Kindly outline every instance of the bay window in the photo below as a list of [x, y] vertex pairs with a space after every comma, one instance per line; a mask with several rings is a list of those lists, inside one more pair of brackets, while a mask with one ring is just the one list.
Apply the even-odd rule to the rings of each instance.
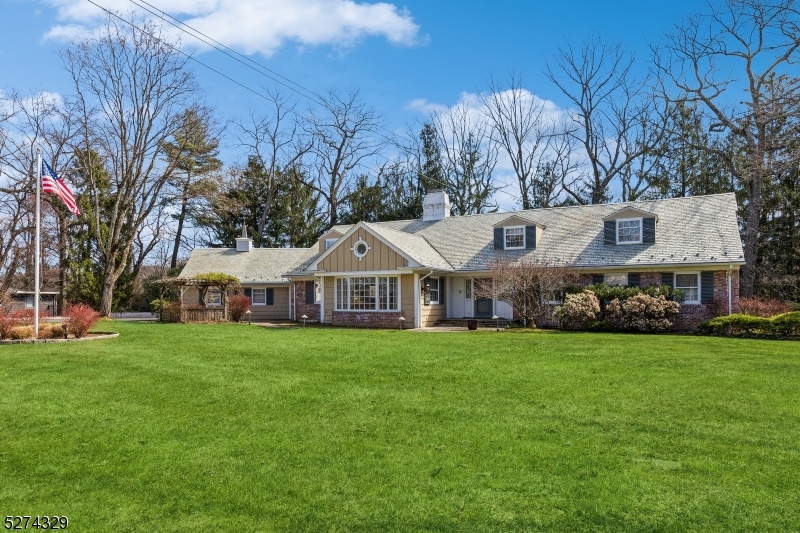
[[399, 286], [398, 277], [370, 276], [360, 277], [337, 278], [335, 290], [336, 301], [335, 310], [354, 311], [399, 311]]

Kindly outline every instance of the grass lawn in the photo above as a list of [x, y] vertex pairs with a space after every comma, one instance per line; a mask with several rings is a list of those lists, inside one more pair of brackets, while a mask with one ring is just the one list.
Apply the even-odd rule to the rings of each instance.
[[102, 322], [95, 329], [122, 332], [118, 339], [68, 344], [0, 346], [0, 520], [7, 515], [67, 515], [73, 531], [800, 531], [800, 343], [679, 336], [649, 336], [547, 332], [446, 334], [328, 329], [267, 329], [244, 325], [198, 326]]

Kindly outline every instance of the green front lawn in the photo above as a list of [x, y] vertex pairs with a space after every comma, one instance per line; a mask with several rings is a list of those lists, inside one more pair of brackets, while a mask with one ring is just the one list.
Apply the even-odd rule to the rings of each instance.
[[196, 326], [103, 322], [96, 329], [122, 332], [118, 339], [69, 344], [0, 346], [0, 515], [67, 515], [74, 531], [781, 531], [800, 530], [800, 347], [799, 343], [681, 336], [489, 332], [446, 334], [305, 328], [279, 330], [243, 325]]

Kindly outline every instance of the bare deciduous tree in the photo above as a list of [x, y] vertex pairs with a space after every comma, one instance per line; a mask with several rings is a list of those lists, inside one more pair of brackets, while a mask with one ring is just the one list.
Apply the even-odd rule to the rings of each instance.
[[304, 135], [302, 124], [295, 111], [297, 105], [278, 90], [268, 90], [267, 94], [272, 108], [270, 115], [260, 115], [250, 112], [247, 122], [239, 122], [237, 125], [239, 132], [237, 136], [240, 145], [246, 147], [251, 155], [256, 157], [267, 173], [265, 202], [255, 230], [259, 235], [263, 235], [267, 221], [271, 213], [274, 200], [282, 179], [290, 174], [291, 169], [302, 166], [303, 158], [312, 150], [312, 136]]
[[511, 70], [502, 82], [491, 78], [487, 83], [487, 91], [480, 96], [484, 111], [493, 128], [492, 137], [508, 156], [519, 185], [519, 199], [522, 209], [549, 207], [559, 193], [562, 178], [572, 172], [570, 138], [565, 131], [568, 126], [548, 108], [547, 103], [525, 89], [521, 75]]
[[339, 211], [354, 176], [366, 161], [380, 153], [387, 144], [378, 134], [382, 121], [381, 116], [371, 107], [360, 101], [358, 90], [352, 90], [345, 95], [330, 90], [326, 113], [311, 112], [306, 132], [314, 139], [312, 151], [316, 160], [316, 179], [308, 181], [308, 185], [318, 192], [327, 203], [329, 226], [338, 224]]
[[[137, 235], [162, 200], [162, 192], [175, 170], [176, 162], [164, 162], [161, 157], [164, 144], [179, 126], [184, 110], [192, 106], [198, 88], [186, 64], [188, 59], [179, 53], [163, 29], [153, 23], [136, 21], [131, 14], [131, 26], [110, 14], [104, 25], [95, 35], [73, 43], [63, 52], [64, 63], [73, 80], [80, 112], [77, 118], [81, 131], [77, 153], [96, 152], [107, 171], [102, 174], [110, 178], [110, 195], [100, 193], [103, 188], [93, 170], [97, 166], [91, 162], [81, 166], [87, 169], [87, 192], [93, 204], [95, 238], [104, 264], [100, 309], [101, 315], [108, 316], [111, 311], [115, 284], [129, 263]], [[108, 201], [112, 204], [101, 209], [100, 202]], [[108, 219], [100, 220], [101, 213], [108, 213]]]
[[[548, 64], [546, 75], [577, 108], [569, 113], [573, 126], [568, 133], [581, 147], [586, 159], [587, 171], [577, 179], [565, 180], [564, 189], [576, 202], [596, 204], [609, 200], [609, 188], [614, 180], [620, 178], [621, 173], [659, 141], [662, 131], [653, 120], [659, 116], [653, 109], [657, 102], [650, 95], [645, 81], [636, 80], [632, 74], [635, 58], [624, 50], [621, 45], [597, 38], [585, 42], [577, 49], [569, 45], [560, 48], [553, 62]], [[636, 188], [642, 190], [643, 183]]]
[[741, 291], [744, 296], [752, 294], [756, 278], [764, 186], [787, 166], [796, 165], [800, 156], [790, 147], [800, 134], [800, 81], [795, 77], [797, 61], [800, 57], [800, 10], [794, 0], [726, 0], [717, 5], [710, 4], [705, 12], [690, 17], [663, 41], [662, 45], [655, 50], [655, 64], [660, 74], [671, 81], [687, 101], [700, 103], [713, 119], [709, 129], [716, 132], [727, 131], [733, 143], [741, 147], [744, 160], [714, 143], [699, 147], [719, 156], [737, 180], [743, 184], [747, 195], [743, 235], [746, 265], [742, 268]]
[[442, 173], [446, 191], [450, 197], [452, 209], [456, 215], [478, 214], [497, 210], [498, 206], [492, 199], [493, 195], [498, 189], [493, 174], [498, 155], [498, 147], [492, 138], [490, 125], [481, 117], [470, 117], [472, 112], [469, 105], [463, 103], [444, 112], [435, 112], [431, 114], [431, 123], [435, 131], [441, 153]]
[[570, 263], [538, 257], [505, 258], [499, 259], [490, 264], [488, 277], [492, 280], [474, 284], [476, 297], [493, 298], [508, 303], [514, 310], [515, 316], [522, 317], [525, 325], [535, 327], [536, 321], [547, 315], [552, 307], [551, 302], [560, 298], [561, 291], [568, 285], [576, 282], [577, 275]]

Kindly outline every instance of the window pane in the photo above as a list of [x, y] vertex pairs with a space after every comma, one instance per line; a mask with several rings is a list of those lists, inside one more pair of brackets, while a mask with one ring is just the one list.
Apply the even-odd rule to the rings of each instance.
[[505, 228], [505, 248], [520, 248], [524, 247], [524, 228]]
[[621, 274], [605, 274], [604, 280], [607, 285], [614, 286], [623, 286], [627, 285], [627, 276], [626, 272]]
[[636, 242], [641, 241], [641, 221], [637, 220], [630, 220], [628, 221], [617, 221], [618, 242]]
[[376, 309], [376, 278], [372, 277], [356, 277], [350, 278], [349, 297], [349, 308], [352, 310], [359, 310]]
[[471, 300], [472, 298], [472, 280], [470, 279], [466, 279], [465, 284], [465, 299], [467, 300]]
[[685, 301], [691, 302], [692, 301], [699, 301], [699, 291], [698, 274], [675, 274], [675, 288], [680, 290], [684, 293]]
[[252, 289], [252, 303], [255, 305], [266, 304], [266, 289], [262, 288], [263, 289], [259, 289], [255, 288], [257, 289]]
[[429, 289], [430, 299], [431, 303], [439, 303], [439, 278], [431, 277], [429, 283]]
[[346, 310], [348, 300], [346, 284], [347, 286], [347, 279], [341, 278], [336, 280], [336, 310]]

